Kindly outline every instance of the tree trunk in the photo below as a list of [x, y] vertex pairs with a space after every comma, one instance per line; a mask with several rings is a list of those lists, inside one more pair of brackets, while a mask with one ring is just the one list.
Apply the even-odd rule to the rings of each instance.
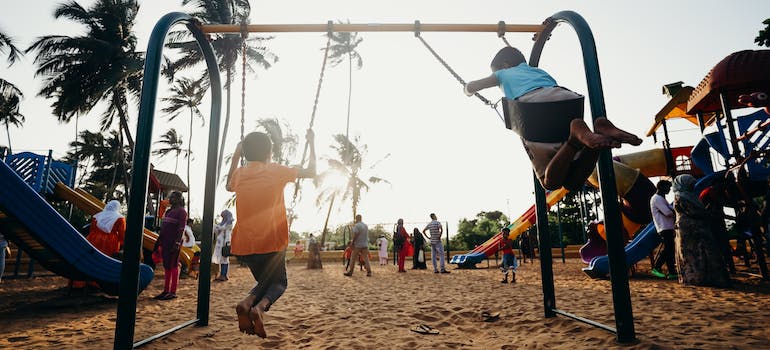
[[8, 153], [11, 154], [12, 154], [11, 141], [9, 130], [9, 126], [8, 121], [6, 118], [5, 125], [8, 141]]
[[332, 197], [330, 201], [329, 207], [325, 221], [324, 226], [322, 233], [321, 240], [321, 244], [324, 245], [327, 232], [329, 218], [336, 196], [332, 196]]
[[218, 157], [217, 174], [216, 179], [218, 184], [220, 179], [222, 164], [226, 139], [229, 126], [230, 116], [231, 88], [231, 67], [228, 67], [226, 74], [226, 109], [225, 118], [220, 145], [219, 153]]
[[188, 216], [190, 212], [191, 200], [190, 192], [191, 193], [190, 167], [191, 163], [191, 148], [193, 128], [193, 122], [194, 114], [192, 108], [190, 111], [190, 124], [188, 141], [187, 166], [187, 183], [188, 189], [187, 208]]
[[347, 111], [346, 132], [346, 138], [350, 139], [349, 138], [349, 124], [351, 107], [352, 93], [352, 57], [353, 56], [349, 55], [349, 87], [348, 102]]

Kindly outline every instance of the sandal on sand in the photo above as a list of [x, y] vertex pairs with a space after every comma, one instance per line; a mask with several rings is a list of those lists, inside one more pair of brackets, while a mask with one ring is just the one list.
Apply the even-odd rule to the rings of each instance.
[[410, 329], [411, 331], [422, 334], [428, 334], [435, 335], [439, 334], [439, 331], [427, 325], [421, 324]]
[[481, 314], [482, 318], [484, 322], [494, 322], [498, 320], [500, 316], [500, 312], [496, 312], [492, 313], [488, 311], [483, 311]]

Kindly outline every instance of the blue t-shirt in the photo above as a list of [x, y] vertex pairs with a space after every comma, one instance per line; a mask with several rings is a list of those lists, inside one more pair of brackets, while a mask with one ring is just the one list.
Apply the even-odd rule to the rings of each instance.
[[500, 87], [502, 88], [507, 99], [515, 99], [529, 92], [538, 88], [558, 86], [556, 82], [547, 72], [539, 68], [530, 66], [526, 63], [522, 63], [515, 67], [499, 70], [494, 73], [498, 80]]

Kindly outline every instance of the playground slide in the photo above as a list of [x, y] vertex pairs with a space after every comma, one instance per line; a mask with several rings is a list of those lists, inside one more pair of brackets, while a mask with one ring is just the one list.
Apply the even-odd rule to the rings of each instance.
[[[494, 254], [499, 250], [499, 246], [502, 239], [502, 231], [467, 253], [453, 256], [450, 263], [457, 264], [462, 267], [471, 267], [485, 259], [485, 258]], [[507, 226], [510, 230], [509, 239], [515, 239], [537, 222], [536, 221], [536, 208], [533, 204], [523, 215]], [[546, 202], [549, 207], [561, 200], [568, 192], [566, 189], [562, 188], [548, 193], [546, 197]]]
[[[54, 188], [54, 192], [58, 197], [67, 201], [75, 205], [89, 215], [95, 214], [103, 210], [105, 203], [90, 194], [82, 189], [72, 189], [62, 183], [57, 183]], [[143, 243], [142, 245], [144, 249], [152, 251], [159, 234], [144, 228], [143, 235]], [[190, 248], [182, 247], [180, 253], [180, 261], [189, 268], [194, 253]]]
[[[657, 234], [654, 223], [650, 223], [642, 230], [635, 235], [633, 240], [625, 248], [626, 266], [630, 266], [634, 264], [649, 255], [660, 243], [660, 239]], [[609, 263], [607, 254], [593, 259], [588, 267], [581, 269], [592, 278], [604, 278], [608, 276], [609, 272]]]
[[[651, 254], [654, 249], [660, 244], [660, 240], [655, 229], [654, 223], [650, 223], [649, 225], [639, 232], [629, 244], [625, 247], [626, 265], [628, 267], [632, 265]], [[603, 278], [609, 276], [609, 264], [607, 255], [603, 255], [592, 259], [589, 266], [582, 269], [585, 273], [594, 278]], [[724, 176], [724, 171], [720, 171], [701, 178], [695, 185], [695, 191], [698, 193], [711, 184], [716, 176]]]
[[[119, 290], [121, 270], [121, 262], [103, 254], [96, 249], [34, 190], [30, 187], [5, 163], [0, 163], [0, 230], [8, 240], [12, 241], [48, 270], [67, 278], [78, 280], [96, 280], [104, 291], [110, 294], [117, 294]], [[139, 293], [152, 281], [154, 274], [150, 266], [140, 265]]]

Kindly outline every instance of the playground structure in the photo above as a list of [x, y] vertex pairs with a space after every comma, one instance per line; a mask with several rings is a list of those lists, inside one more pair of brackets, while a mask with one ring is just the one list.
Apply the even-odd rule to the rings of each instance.
[[[0, 180], [3, 184], [0, 188], [0, 227], [6, 238], [13, 242], [49, 271], [73, 280], [93, 280], [99, 283], [102, 290], [109, 294], [118, 294], [121, 287], [121, 262], [105, 255], [96, 249], [50, 205], [42, 196], [53, 194], [54, 187], [70, 185], [74, 182], [74, 171], [70, 165], [52, 161], [50, 155], [46, 157], [28, 153], [7, 156], [6, 163], [0, 162]], [[134, 293], [141, 292], [152, 280], [155, 275], [149, 266], [141, 264]]]
[[[148, 43], [133, 162], [133, 176], [130, 188], [131, 196], [127, 218], [126, 246], [116, 327], [114, 348], [128, 348], [141, 345], [193, 324], [204, 326], [208, 324], [209, 308], [211, 246], [214, 211], [214, 191], [216, 176], [221, 100], [221, 82], [214, 52], [204, 33], [209, 32], [244, 33], [266, 31], [275, 32], [406, 31], [416, 33], [431, 31], [526, 32], [536, 32], [536, 41], [529, 61], [531, 66], [537, 66], [544, 46], [554, 28], [561, 23], [567, 23], [576, 31], [581, 47], [587, 82], [592, 118], [606, 116], [597, 56], [593, 35], [584, 19], [576, 13], [564, 10], [550, 17], [541, 25], [510, 25], [502, 22], [497, 25], [436, 25], [416, 23], [412, 25], [367, 24], [287, 25], [201, 25], [187, 14], [171, 13], [161, 18], [154, 28]], [[137, 343], [133, 342], [137, 298], [134, 291], [137, 286], [144, 206], [147, 183], [149, 172], [149, 154], [164, 40], [171, 27], [179, 23], [185, 24], [202, 51], [208, 72], [212, 94], [204, 202], [201, 265], [198, 293], [197, 318]], [[612, 291], [616, 328], [603, 325], [556, 308], [552, 266], [549, 246], [541, 247], [541, 263], [543, 286], [545, 317], [566, 316], [615, 333], [619, 342], [627, 343], [636, 339], [627, 278], [625, 273], [622, 248], [620, 210], [615, 201], [603, 201], [607, 230], [607, 237], [612, 279]], [[600, 155], [598, 163], [598, 182], [603, 198], [617, 198], [611, 152], [605, 149]], [[545, 193], [535, 177], [537, 223], [541, 244], [550, 245], [542, 238], [547, 236], [547, 214]]]

